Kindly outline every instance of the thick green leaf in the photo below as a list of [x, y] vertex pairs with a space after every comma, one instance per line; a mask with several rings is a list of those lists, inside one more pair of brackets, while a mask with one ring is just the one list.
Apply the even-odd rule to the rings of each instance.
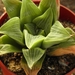
[[2, 55], [8, 53], [21, 52], [23, 51], [19, 48], [15, 48], [17, 47], [7, 44], [0, 44], [0, 55]]
[[42, 42], [45, 37], [41, 35], [35, 35], [35, 36], [31, 34], [28, 33], [27, 30], [24, 30], [25, 42], [26, 46], [30, 49], [31, 48], [33, 48], [41, 46]]
[[52, 47], [52, 49], [54, 49], [66, 47], [70, 46], [75, 45], [75, 32], [70, 28], [66, 28], [66, 29], [70, 34], [72, 37], [68, 40], [67, 40], [64, 42], [60, 43], [57, 45]]
[[25, 24], [24, 27], [28, 32], [32, 34], [36, 34], [36, 28], [33, 23], [27, 23], [29, 24]]
[[45, 36], [45, 31], [41, 29], [40, 29], [38, 33], [38, 35], [42, 35]]
[[74, 30], [68, 27], [65, 29], [69, 32], [73, 39], [75, 39], [75, 32], [73, 31]]
[[2, 35], [0, 38], [0, 44], [15, 44], [15, 41], [6, 35]]
[[24, 58], [25, 58], [29, 68], [32, 69], [35, 64], [44, 56], [45, 52], [45, 50], [39, 48], [35, 48], [33, 49], [25, 49], [21, 50], [23, 51]]
[[68, 40], [64, 42], [58, 44], [54, 46], [50, 47], [51, 48], [47, 50], [47, 54], [50, 55], [52, 51], [53, 54], [53, 50], [54, 51], [60, 48], [64, 48], [75, 45], [75, 40], [71, 38], [71, 39]]
[[34, 22], [37, 26], [38, 27], [44, 30], [46, 34], [47, 35], [50, 31], [50, 29], [52, 25], [53, 20], [53, 16], [52, 9], [49, 7], [45, 12], [45, 13], [40, 16], [36, 17], [33, 21], [33, 24]]
[[54, 56], [58, 56], [66, 54], [70, 54], [70, 53], [74, 54], [75, 53], [74, 49], [75, 50], [74, 48], [75, 44], [75, 33], [72, 29], [68, 27], [69, 28], [65, 28], [69, 33], [72, 37], [64, 42], [62, 42], [58, 44], [51, 47], [49, 47], [51, 48], [47, 50], [47, 54], [51, 56], [51, 55]]
[[66, 54], [75, 54], [75, 40], [72, 38], [70, 38], [70, 39], [64, 42], [58, 44], [54, 46], [50, 47], [51, 48], [47, 50], [47, 55], [54, 56], [60, 56]]
[[41, 0], [39, 6], [39, 7], [41, 10], [43, 14], [53, 3], [51, 3], [55, 0]]
[[59, 17], [59, 14], [60, 10], [59, 12], [60, 8], [58, 10], [58, 6], [56, 1], [58, 0], [51, 0], [53, 1], [51, 6], [53, 14], [53, 20], [54, 24], [56, 20], [57, 21]]
[[6, 35], [2, 35], [0, 38], [0, 44], [9, 44], [15, 46], [19, 48], [23, 47], [20, 45], [14, 40], [13, 39]]
[[22, 57], [21, 65], [24, 70], [26, 74], [27, 75], [37, 75], [42, 66], [45, 56], [45, 55], [39, 60], [38, 60], [32, 68], [32, 69], [29, 68], [25, 59], [23, 58]]
[[56, 1], [58, 0], [41, 0], [40, 5], [39, 3], [39, 7], [41, 10], [43, 14], [49, 7], [51, 7], [53, 14], [53, 18], [54, 22], [58, 19], [59, 15], [59, 11], [60, 7], [59, 9]]
[[36, 5], [34, 4], [32, 0], [22, 0], [22, 3], [20, 15], [21, 22], [22, 24], [29, 23], [37, 16], [40, 15], [41, 12], [40, 11]]
[[8, 36], [16, 41], [21, 45], [24, 45], [23, 39], [23, 35], [20, 29], [20, 21], [18, 17], [13, 17], [15, 18], [12, 18], [5, 23], [5, 24], [0, 27], [0, 33], [3, 34], [7, 35]]
[[46, 48], [51, 47], [51, 46], [65, 41], [71, 38], [73, 36], [71, 35], [70, 34], [63, 26], [59, 21], [56, 21], [54, 25], [52, 26], [51, 31], [46, 37], [43, 42], [43, 47]]
[[6, 8], [8, 14], [10, 18], [18, 16], [19, 18], [20, 14], [21, 4], [21, 1], [19, 0], [2, 0]]

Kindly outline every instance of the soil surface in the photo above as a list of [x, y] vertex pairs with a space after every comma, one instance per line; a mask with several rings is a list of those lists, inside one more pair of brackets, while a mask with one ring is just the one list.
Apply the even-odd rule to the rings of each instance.
[[[50, 56], [46, 56], [45, 60], [44, 60], [42, 68], [39, 72], [38, 75], [64, 75], [74, 68], [75, 68], [75, 55], [71, 54], [67, 54], [69, 55], [65, 55], [56, 57]], [[21, 54], [20, 53], [18, 54], [14, 54], [16, 53], [12, 54], [5, 55], [2, 57], [1, 58], [2, 62], [8, 67], [8, 69], [15, 73], [17, 75], [26, 75], [24, 72], [24, 71], [20, 65], [20, 59], [21, 61], [20, 57], [21, 59]], [[0, 75], [2, 75], [1, 72]]]

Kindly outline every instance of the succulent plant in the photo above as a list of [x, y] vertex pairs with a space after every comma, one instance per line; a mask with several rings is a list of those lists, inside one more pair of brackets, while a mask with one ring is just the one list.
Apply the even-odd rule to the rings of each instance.
[[[53, 53], [55, 54], [56, 49], [69, 46], [75, 44], [75, 32], [70, 28], [64, 28], [63, 26], [58, 19], [59, 17], [60, 9], [60, 5], [58, 5], [56, 0], [41, 0], [39, 4], [37, 5], [31, 0], [21, 0], [23, 1], [17, 0], [2, 0], [6, 8], [7, 14], [8, 12], [9, 20], [0, 27], [0, 34], [2, 34], [2, 36], [0, 36], [0, 55], [8, 53], [21, 52], [23, 55], [21, 62], [21, 64], [26, 74], [27, 75], [37, 75], [37, 74], [41, 68], [44, 60], [47, 54], [49, 55], [53, 55]], [[57, 52], [56, 53], [57, 55]]]

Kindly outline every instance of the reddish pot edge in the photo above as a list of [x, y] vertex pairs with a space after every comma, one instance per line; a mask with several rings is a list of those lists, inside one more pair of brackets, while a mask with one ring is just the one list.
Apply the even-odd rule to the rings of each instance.
[[9, 70], [7, 68], [1, 61], [0, 59], [0, 68], [1, 68], [3, 73], [1, 74], [6, 75], [17, 75], [15, 74]]
[[75, 75], [75, 68], [68, 73], [65, 75]]
[[5, 20], [8, 16], [6, 10], [0, 17], [0, 27], [4, 22]]

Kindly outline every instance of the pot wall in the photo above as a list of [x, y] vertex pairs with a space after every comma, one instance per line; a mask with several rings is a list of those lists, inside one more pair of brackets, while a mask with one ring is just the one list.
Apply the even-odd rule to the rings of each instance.
[[62, 5], [60, 7], [60, 18], [61, 20], [70, 21], [75, 24], [75, 13], [71, 11], [71, 10], [66, 7]]

